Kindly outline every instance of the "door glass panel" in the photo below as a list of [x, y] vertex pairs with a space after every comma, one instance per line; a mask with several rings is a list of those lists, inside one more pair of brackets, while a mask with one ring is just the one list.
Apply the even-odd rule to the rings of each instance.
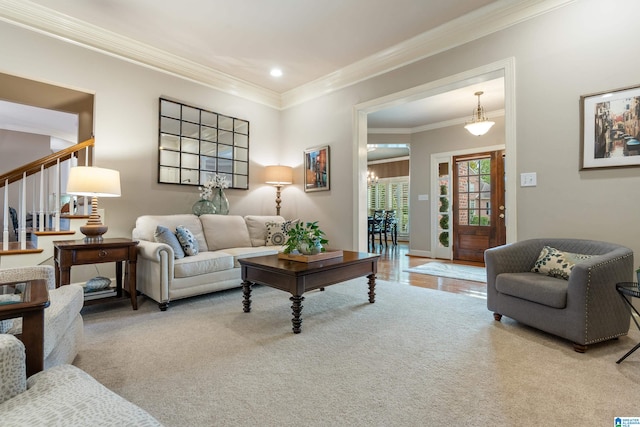
[[483, 226], [490, 226], [491, 208], [490, 202], [491, 188], [491, 162], [490, 158], [477, 159], [458, 161], [456, 165], [456, 170], [458, 174], [458, 222], [460, 225]]
[[450, 190], [449, 185], [450, 181], [449, 176], [449, 163], [438, 163], [439, 195], [439, 206], [438, 210], [439, 214], [438, 221], [438, 245], [447, 249], [450, 245], [450, 226], [449, 222], [451, 213], [450, 200]]

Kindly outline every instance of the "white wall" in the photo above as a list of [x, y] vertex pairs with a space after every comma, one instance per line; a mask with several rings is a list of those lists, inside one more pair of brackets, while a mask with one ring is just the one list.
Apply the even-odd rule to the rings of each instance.
[[17, 43], [0, 43], [1, 71], [7, 73], [89, 92], [95, 94], [95, 162], [97, 166], [116, 169], [121, 172], [122, 198], [100, 198], [100, 207], [105, 209], [109, 230], [106, 237], [130, 236], [137, 216], [144, 214], [188, 213], [198, 197], [197, 187], [157, 184], [158, 120], [158, 100], [160, 96], [167, 96], [186, 103], [250, 121], [250, 191], [227, 190], [232, 214], [275, 214], [275, 188], [263, 184], [262, 166], [279, 162], [279, 151], [272, 148], [279, 143], [280, 128], [278, 111], [240, 98], [224, 94], [203, 86], [13, 26], [0, 22], [0, 40], [15, 40]]
[[[580, 132], [578, 103], [581, 95], [640, 84], [639, 69], [640, 59], [632, 47], [635, 36], [636, 17], [640, 12], [640, 3], [632, 0], [609, 2], [583, 0], [487, 37], [461, 46], [366, 81], [285, 112], [283, 116], [283, 141], [294, 151], [325, 142], [332, 142], [332, 162], [337, 158], [341, 168], [354, 163], [352, 116], [352, 106], [509, 58], [515, 57], [516, 116], [506, 116], [505, 121], [516, 121], [516, 172], [538, 172], [537, 187], [517, 188], [517, 239], [543, 236], [589, 238], [617, 242], [640, 252], [640, 233], [635, 218], [639, 208], [640, 168], [579, 171]], [[344, 203], [354, 197], [353, 179], [338, 187], [332, 185], [331, 197], [321, 201], [330, 213], [322, 219], [331, 220], [330, 237], [337, 236], [341, 244], [348, 244], [351, 233], [349, 218], [353, 219], [353, 210]], [[412, 180], [411, 195], [428, 193], [428, 180]], [[310, 207], [300, 211], [300, 216], [313, 216], [320, 201], [314, 194]], [[415, 159], [412, 149], [412, 171], [417, 167], [429, 168], [427, 159]], [[349, 173], [340, 171], [339, 179], [349, 179]], [[423, 243], [412, 241], [412, 246]]]
[[[123, 181], [123, 198], [102, 201], [108, 211], [110, 235], [128, 235], [137, 216], [143, 213], [188, 212], [198, 193], [186, 187], [157, 184], [157, 101], [161, 94], [251, 121], [251, 191], [229, 191], [232, 213], [273, 213], [274, 189], [262, 184], [262, 165], [275, 162], [295, 166], [295, 184], [282, 190], [282, 215], [320, 222], [330, 238], [330, 246], [355, 249], [360, 243], [352, 238], [355, 219], [353, 201], [359, 191], [354, 186], [354, 105], [513, 57], [515, 57], [516, 115], [506, 116], [504, 122], [516, 124], [516, 154], [516, 172], [538, 172], [538, 187], [517, 189], [517, 237], [560, 236], [601, 239], [624, 244], [640, 253], [640, 233], [635, 219], [639, 208], [640, 168], [579, 171], [579, 118], [578, 103], [580, 95], [639, 84], [640, 57], [635, 54], [636, 17], [640, 14], [640, 3], [635, 0], [582, 0], [534, 19], [281, 112], [185, 81], [0, 22], [0, 39], [15, 42], [0, 44], [1, 71], [96, 93], [96, 165], [120, 169]], [[302, 187], [302, 152], [308, 147], [331, 145], [331, 191], [304, 194]], [[412, 194], [423, 194], [429, 190], [427, 181], [412, 184]]]

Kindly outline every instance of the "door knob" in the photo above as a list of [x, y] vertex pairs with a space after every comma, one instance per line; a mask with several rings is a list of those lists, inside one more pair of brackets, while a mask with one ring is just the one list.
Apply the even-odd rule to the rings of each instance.
[[499, 206], [499, 210], [504, 211], [505, 209], [505, 207], [503, 206]]
[[500, 215], [499, 213], [499, 217], [502, 219], [506, 218], [505, 217], [505, 215], [501, 213]]

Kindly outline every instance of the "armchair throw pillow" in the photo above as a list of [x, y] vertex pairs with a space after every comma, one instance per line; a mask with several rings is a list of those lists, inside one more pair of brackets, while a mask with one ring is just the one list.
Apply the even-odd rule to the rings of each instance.
[[548, 246], [544, 246], [540, 254], [531, 271], [537, 273], [545, 274], [549, 276], [568, 280], [573, 267], [579, 262], [593, 257], [593, 255], [580, 254], [561, 251], [555, 248]]

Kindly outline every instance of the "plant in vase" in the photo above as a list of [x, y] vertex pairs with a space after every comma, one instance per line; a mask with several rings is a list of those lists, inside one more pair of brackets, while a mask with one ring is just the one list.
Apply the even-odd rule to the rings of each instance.
[[226, 176], [214, 174], [212, 179], [208, 180], [204, 185], [198, 188], [200, 192], [200, 199], [193, 207], [193, 213], [197, 215], [208, 214], [219, 214], [226, 215], [229, 211], [229, 202], [223, 190], [229, 186]]
[[287, 233], [287, 239], [285, 243], [284, 253], [291, 254], [300, 254], [311, 255], [326, 251], [323, 245], [328, 244], [328, 240], [324, 238], [325, 234], [319, 227], [317, 221], [315, 222], [299, 222], [292, 226]]

